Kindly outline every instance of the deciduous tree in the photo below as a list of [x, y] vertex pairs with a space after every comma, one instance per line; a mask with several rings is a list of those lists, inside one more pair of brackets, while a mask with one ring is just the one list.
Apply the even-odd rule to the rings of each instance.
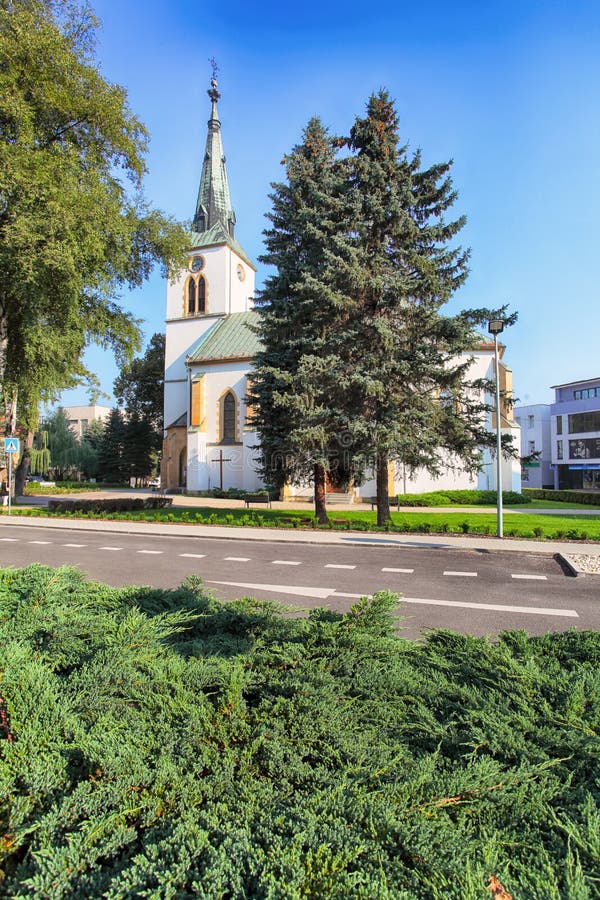
[[8, 432], [15, 428], [17, 391], [29, 408], [27, 415], [34, 419], [39, 400], [91, 375], [82, 364], [82, 351], [91, 340], [113, 350], [122, 362], [139, 348], [138, 322], [118, 305], [120, 289], [141, 284], [158, 261], [168, 273], [180, 264], [187, 240], [184, 230], [148, 204], [141, 193], [148, 136], [145, 128], [129, 109], [124, 89], [101, 77], [94, 56], [95, 18], [87, 5], [65, 0], [0, 0], [0, 271], [0, 377]]

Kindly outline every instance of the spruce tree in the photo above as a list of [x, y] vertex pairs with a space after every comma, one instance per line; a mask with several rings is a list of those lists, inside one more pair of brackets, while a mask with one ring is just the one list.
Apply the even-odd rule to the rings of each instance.
[[[312, 482], [315, 490], [315, 511], [319, 522], [326, 522], [326, 475], [340, 467], [343, 419], [339, 414], [342, 404], [343, 379], [340, 372], [340, 323], [348, 314], [349, 299], [346, 289], [352, 269], [351, 212], [344, 183], [345, 173], [336, 160], [336, 142], [316, 117], [306, 127], [302, 140], [283, 161], [287, 182], [274, 184], [272, 195], [271, 227], [264, 232], [266, 251], [260, 260], [277, 270], [268, 278], [256, 305], [260, 314], [259, 333], [264, 349], [258, 354], [250, 400], [254, 409], [253, 419], [260, 436], [265, 481], [280, 487], [288, 482]], [[352, 468], [352, 460], [342, 460], [345, 474]]]
[[106, 422], [99, 448], [98, 457], [100, 476], [103, 481], [111, 483], [122, 483], [128, 475], [123, 456], [125, 435], [125, 425], [122, 414], [118, 408], [112, 409]]
[[468, 252], [450, 244], [465, 222], [464, 216], [448, 222], [444, 216], [456, 199], [449, 173], [451, 161], [422, 169], [420, 151], [409, 157], [406, 146], [400, 145], [398, 118], [394, 105], [385, 90], [369, 98], [366, 118], [357, 118], [345, 143], [353, 154], [346, 160], [350, 188], [358, 208], [354, 237], [357, 263], [352, 286], [354, 300], [352, 321], [345, 326], [345, 347], [351, 347], [354, 363], [352, 385], [347, 394], [354, 438], [375, 471], [377, 488], [377, 519], [380, 526], [389, 520], [388, 466], [401, 461], [410, 471], [421, 467], [436, 475], [453, 459], [459, 467], [475, 472], [480, 464], [480, 446], [492, 440], [484, 428], [485, 403], [481, 402], [481, 383], [468, 382], [469, 360], [463, 355], [477, 343], [473, 325], [487, 314], [485, 310], [446, 318], [439, 310], [467, 277]]

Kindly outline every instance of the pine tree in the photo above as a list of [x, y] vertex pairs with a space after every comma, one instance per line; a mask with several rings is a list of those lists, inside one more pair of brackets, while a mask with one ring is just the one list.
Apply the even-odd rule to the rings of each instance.
[[112, 409], [106, 422], [99, 448], [98, 459], [101, 479], [110, 483], [122, 483], [127, 478], [128, 474], [123, 458], [125, 434], [125, 425], [122, 414], [118, 408]]
[[[271, 227], [264, 232], [266, 251], [261, 260], [277, 269], [268, 279], [258, 301], [262, 350], [258, 355], [250, 398], [263, 453], [263, 476], [267, 482], [280, 487], [287, 482], [313, 482], [315, 491], [315, 512], [320, 522], [327, 522], [325, 491], [327, 473], [340, 466], [342, 420], [339, 415], [341, 383], [339, 347], [341, 322], [348, 314], [349, 299], [345, 289], [352, 269], [351, 218], [343, 171], [336, 160], [336, 143], [318, 119], [313, 117], [303, 133], [303, 140], [284, 160], [287, 182], [273, 185], [271, 220]], [[342, 459], [345, 473], [352, 467], [352, 460]]]
[[401, 462], [410, 470], [422, 467], [437, 475], [453, 456], [461, 467], [476, 472], [480, 462], [480, 446], [492, 440], [482, 425], [486, 406], [480, 401], [482, 384], [468, 383], [468, 362], [457, 357], [475, 346], [476, 336], [473, 327], [488, 311], [445, 317], [439, 311], [467, 276], [468, 252], [450, 244], [465, 222], [464, 217], [446, 222], [444, 216], [456, 199], [449, 173], [451, 161], [422, 170], [420, 151], [409, 157], [406, 146], [400, 146], [398, 120], [394, 105], [385, 90], [369, 98], [366, 118], [357, 118], [345, 143], [353, 155], [347, 159], [349, 183], [359, 209], [354, 233], [358, 263], [353, 284], [355, 316], [346, 328], [346, 347], [352, 347], [354, 366], [348, 413], [354, 417], [353, 436], [376, 473], [378, 525], [389, 521], [388, 474], [390, 463]]
[[153, 429], [148, 421], [134, 412], [128, 418], [124, 425], [122, 468], [130, 478], [143, 478], [150, 475], [154, 463], [155, 453], [153, 449], [154, 439]]

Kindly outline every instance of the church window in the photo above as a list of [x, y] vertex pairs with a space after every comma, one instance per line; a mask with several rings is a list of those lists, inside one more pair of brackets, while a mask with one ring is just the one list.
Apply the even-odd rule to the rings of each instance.
[[194, 428], [204, 429], [205, 424], [204, 399], [204, 376], [193, 378], [190, 388], [190, 426]]
[[202, 314], [206, 312], [206, 283], [204, 277], [200, 276], [198, 280], [198, 313]]
[[194, 315], [196, 311], [196, 285], [193, 279], [189, 279], [188, 285], [187, 296], [187, 315]]
[[222, 442], [227, 444], [236, 442], [236, 400], [232, 391], [228, 391], [222, 401]]

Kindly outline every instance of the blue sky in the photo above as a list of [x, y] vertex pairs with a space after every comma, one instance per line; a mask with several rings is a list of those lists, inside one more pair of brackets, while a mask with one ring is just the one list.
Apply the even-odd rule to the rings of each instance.
[[[597, 0], [562, 2], [466, 2], [417, 4], [404, 2], [360, 3], [209, 3], [187, 0], [99, 0], [94, 6], [102, 22], [97, 55], [105, 76], [127, 88], [131, 108], [150, 129], [151, 141], [145, 192], [151, 203], [179, 219], [190, 219], [194, 211], [209, 112], [210, 56], [219, 63], [220, 113], [231, 191], [238, 222], [236, 236], [252, 259], [260, 255], [270, 181], [281, 179], [281, 158], [297, 142], [309, 117], [318, 114], [333, 133], [346, 133], [373, 91], [385, 86], [397, 102], [403, 139], [423, 151], [424, 164], [454, 158], [453, 179], [459, 195], [455, 210], [469, 218], [460, 242], [472, 250], [470, 277], [447, 309], [508, 304], [519, 312], [519, 321], [506, 335], [506, 361], [513, 367], [515, 391], [522, 403], [550, 402], [552, 384], [600, 375], [600, 234], [600, 5]], [[164, 328], [165, 286], [157, 273], [143, 288], [121, 298], [124, 305], [144, 320], [145, 339]], [[110, 354], [93, 347], [86, 358], [109, 394], [118, 371]], [[63, 403], [86, 402], [84, 390], [65, 392]]]

